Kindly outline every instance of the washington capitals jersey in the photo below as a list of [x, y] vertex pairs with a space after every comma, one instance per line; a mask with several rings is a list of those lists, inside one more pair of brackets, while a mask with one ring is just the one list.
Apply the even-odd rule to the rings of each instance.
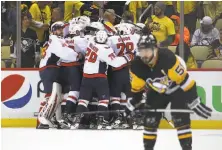
[[128, 52], [132, 52], [133, 53], [135, 52], [137, 48], [137, 44], [139, 40], [140, 36], [136, 34], [132, 34], [134, 35], [121, 35], [121, 37], [119, 36], [118, 35], [109, 37], [108, 41], [108, 45], [112, 48], [117, 56], [121, 56]]
[[55, 35], [50, 35], [49, 40], [45, 47], [42, 58], [40, 62], [40, 68], [47, 66], [55, 66], [60, 65], [61, 60], [72, 61], [77, 61], [78, 52], [77, 54], [73, 49], [69, 48], [67, 43], [66, 43], [65, 39], [59, 37]]
[[84, 69], [84, 77], [106, 77], [106, 73], [108, 68], [108, 65], [110, 65], [114, 67], [118, 67], [122, 65], [127, 63], [126, 59], [123, 57], [117, 57], [112, 48], [110, 47], [106, 44], [98, 44], [93, 41], [90, 41], [87, 47], [87, 50], [85, 58]]

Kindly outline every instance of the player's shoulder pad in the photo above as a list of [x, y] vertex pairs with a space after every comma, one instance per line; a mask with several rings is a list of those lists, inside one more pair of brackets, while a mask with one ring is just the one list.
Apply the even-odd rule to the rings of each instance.
[[130, 68], [132, 73], [136, 75], [137, 77], [142, 79], [145, 80], [147, 79], [150, 71], [149, 67], [143, 63], [141, 59], [137, 56], [131, 63]]
[[158, 60], [162, 62], [160, 63], [165, 67], [163, 67], [164, 69], [168, 69], [172, 68], [175, 64], [177, 59], [175, 54], [170, 50], [167, 48], [159, 48], [158, 52], [159, 56]]

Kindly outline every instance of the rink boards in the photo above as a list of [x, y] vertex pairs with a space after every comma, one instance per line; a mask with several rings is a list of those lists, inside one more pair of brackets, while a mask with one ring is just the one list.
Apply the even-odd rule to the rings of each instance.
[[[40, 101], [44, 94], [42, 93], [43, 87], [40, 81], [39, 74], [37, 70], [2, 70], [2, 77], [1, 81], [2, 91], [1, 99], [2, 119], [2, 127], [35, 127], [36, 123], [36, 118], [34, 114], [38, 112]], [[222, 70], [204, 70], [198, 71], [189, 71], [191, 77], [196, 80], [198, 87], [198, 94], [206, 105], [212, 108], [215, 114], [208, 120], [203, 120], [195, 115], [191, 115], [192, 123], [192, 127], [196, 129], [222, 129]], [[171, 128], [168, 123], [162, 119], [160, 127], [163, 128]], [[171, 119], [171, 115], [166, 114], [167, 118]]]

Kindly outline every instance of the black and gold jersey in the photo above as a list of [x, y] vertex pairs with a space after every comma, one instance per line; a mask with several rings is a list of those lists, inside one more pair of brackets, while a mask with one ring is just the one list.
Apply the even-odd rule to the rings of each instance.
[[195, 81], [191, 79], [190, 78], [184, 65], [180, 58], [174, 54], [174, 53], [169, 50], [164, 48], [160, 48], [157, 53], [157, 59], [154, 66], [152, 67], [145, 64], [142, 61], [139, 57], [135, 58], [135, 59], [131, 64], [131, 69], [130, 69], [132, 92], [134, 93], [141, 92], [144, 88], [146, 85], [146, 81], [151, 80], [151, 81], [160, 83], [167, 86], [167, 90], [166, 90], [165, 94], [170, 94], [175, 91], [179, 88], [184, 89], [182, 90], [187, 91], [190, 89], [195, 85]]

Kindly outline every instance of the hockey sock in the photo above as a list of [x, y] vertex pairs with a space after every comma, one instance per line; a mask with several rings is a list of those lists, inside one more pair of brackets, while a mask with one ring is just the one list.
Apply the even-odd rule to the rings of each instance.
[[66, 110], [66, 99], [63, 99], [61, 105], [61, 109], [62, 115]]
[[[108, 106], [109, 100], [99, 100], [98, 109], [98, 111], [108, 111]], [[99, 115], [103, 116], [104, 120], [108, 121], [109, 117], [109, 114], [107, 113], [100, 113]]]
[[71, 114], [69, 113], [74, 113], [76, 110], [76, 103], [74, 103], [70, 101], [66, 101], [66, 109], [65, 107], [66, 111], [65, 109], [66, 113]]
[[68, 95], [68, 97], [66, 103], [66, 110], [68, 114], [73, 113], [75, 112], [77, 101], [79, 96], [79, 92], [75, 91], [70, 91]]
[[76, 112], [77, 113], [87, 112], [89, 110], [87, 109], [89, 101], [80, 99], [77, 107]]
[[154, 147], [156, 142], [157, 134], [157, 129], [155, 128], [150, 128], [144, 127], [143, 139], [144, 145], [145, 150], [153, 150]]
[[190, 127], [190, 125], [187, 125], [177, 128], [178, 137], [180, 144], [182, 148], [182, 150], [192, 150], [192, 133]]
[[[120, 110], [120, 98], [116, 97], [111, 97], [111, 109], [114, 110]], [[117, 118], [119, 113], [117, 112], [115, 113], [113, 113], [113, 117], [116, 118]]]

